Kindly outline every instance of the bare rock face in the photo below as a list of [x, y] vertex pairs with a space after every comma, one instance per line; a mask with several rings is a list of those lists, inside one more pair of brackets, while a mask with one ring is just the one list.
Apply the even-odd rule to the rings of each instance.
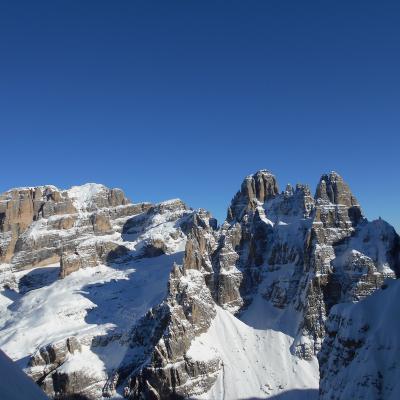
[[[112, 235], [121, 231], [125, 220], [136, 214], [140, 214], [151, 207], [149, 203], [131, 204], [120, 189], [109, 189], [101, 185], [89, 184], [63, 191], [51, 186], [33, 188], [13, 189], [0, 196], [0, 262], [10, 263], [13, 269], [18, 270], [42, 266], [59, 262], [61, 257], [61, 277], [65, 277], [69, 273], [82, 267], [95, 265], [106, 258], [105, 250], [114, 250], [117, 246], [112, 244]], [[99, 237], [99, 239], [86, 244], [92, 237]], [[110, 237], [105, 241], [104, 236]], [[109, 245], [103, 244], [108, 241]]]
[[41, 218], [47, 218], [54, 215], [74, 214], [76, 210], [71, 200], [66, 193], [60, 193], [54, 186], [46, 186], [42, 187], [18, 189], [13, 189], [5, 193], [0, 196], [0, 262], [10, 262], [14, 254], [22, 245], [17, 241], [33, 222]]
[[93, 230], [95, 234], [101, 235], [113, 233], [112, 227], [108, 216], [97, 213], [93, 213], [91, 217], [91, 222], [93, 226]]
[[335, 172], [331, 172], [330, 174], [324, 174], [321, 178], [316, 191], [316, 198], [319, 198], [333, 204], [341, 204], [349, 207], [358, 205], [358, 202], [351, 192], [349, 186], [345, 183], [340, 175]]
[[46, 376], [66, 361], [68, 354], [72, 354], [78, 351], [81, 351], [81, 345], [79, 341], [76, 337], [70, 337], [66, 339], [57, 342], [49, 344], [38, 349], [35, 354], [33, 354], [29, 361], [29, 368], [27, 372], [34, 380], [38, 381], [41, 377]]
[[235, 220], [240, 221], [244, 215], [250, 211], [254, 211], [258, 203], [262, 203], [278, 194], [278, 188], [275, 177], [271, 173], [266, 170], [259, 170], [256, 174], [246, 177], [241, 186], [240, 190], [233, 199], [228, 211], [227, 219], [229, 222]]

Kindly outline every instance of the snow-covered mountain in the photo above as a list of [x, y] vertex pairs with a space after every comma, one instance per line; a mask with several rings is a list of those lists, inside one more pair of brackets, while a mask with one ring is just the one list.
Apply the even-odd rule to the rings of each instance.
[[[277, 398], [318, 399], [321, 373], [321, 398], [331, 398], [330, 386], [340, 383], [343, 390], [335, 392], [335, 398], [346, 399], [349, 393], [360, 393], [361, 398], [377, 398], [372, 383], [363, 392], [352, 389], [354, 364], [367, 354], [372, 360], [381, 348], [365, 346], [370, 330], [365, 331], [359, 357], [348, 358], [348, 349], [342, 339], [353, 334], [348, 328], [352, 313], [359, 315], [365, 304], [385, 301], [394, 302], [396, 294], [388, 280], [394, 280], [400, 268], [400, 240], [394, 229], [382, 220], [369, 222], [363, 216], [361, 207], [343, 179], [334, 172], [321, 177], [314, 197], [306, 185], [288, 186], [280, 193], [275, 176], [263, 170], [246, 177], [229, 207], [226, 220], [221, 226], [204, 210], [193, 211], [178, 199], [156, 204], [132, 204], [119, 189], [109, 189], [101, 185], [89, 184], [63, 191], [51, 186], [13, 189], [0, 196], [0, 339], [0, 346], [49, 396], [58, 399], [85, 398], [171, 399], [175, 398], [220, 399]], [[375, 370], [384, 371], [391, 369], [384, 359]], [[394, 380], [390, 390], [394, 394], [398, 389]], [[395, 346], [396, 339], [394, 330], [390, 346]], [[367, 375], [360, 373], [360, 382]]]

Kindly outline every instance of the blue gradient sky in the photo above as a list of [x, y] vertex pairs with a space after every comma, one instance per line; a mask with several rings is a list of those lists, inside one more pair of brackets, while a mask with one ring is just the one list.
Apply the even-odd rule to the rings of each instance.
[[157, 201], [179, 196], [191, 206], [209, 208], [220, 220], [245, 175], [265, 167], [275, 173], [282, 188], [288, 182], [308, 182], [314, 189], [321, 173], [336, 170], [345, 177], [369, 218], [383, 217], [400, 229], [399, 153], [400, 148], [400, 3], [396, 1], [158, 1], [5, 1], [0, 2], [0, 100], [1, 170], [0, 191], [19, 186], [51, 183], [63, 188], [90, 181], [123, 188], [134, 201]]

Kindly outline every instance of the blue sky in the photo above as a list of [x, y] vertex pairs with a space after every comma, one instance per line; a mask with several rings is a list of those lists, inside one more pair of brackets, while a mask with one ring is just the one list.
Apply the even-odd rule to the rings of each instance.
[[265, 168], [275, 173], [282, 189], [288, 181], [309, 183], [313, 189], [322, 173], [335, 169], [346, 179], [370, 218], [383, 217], [400, 229], [399, 152], [400, 148], [400, 3], [396, 1], [158, 1], [58, 1], [23, 2], [5, 0], [0, 3], [0, 78], [1, 192], [11, 187], [52, 183], [62, 188], [86, 182], [96, 182], [123, 188], [133, 201], [158, 201], [178, 196], [190, 205], [209, 209], [220, 219], [224, 217], [229, 202], [246, 174]]

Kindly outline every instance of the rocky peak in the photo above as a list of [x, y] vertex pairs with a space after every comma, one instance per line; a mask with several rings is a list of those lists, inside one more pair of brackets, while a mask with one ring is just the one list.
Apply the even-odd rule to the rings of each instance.
[[332, 171], [331, 173], [322, 175], [318, 184], [315, 197], [318, 198], [329, 201], [330, 203], [344, 205], [349, 207], [354, 206], [359, 206], [357, 199], [353, 195], [348, 185], [344, 181], [342, 177], [336, 172]]
[[[346, 210], [345, 214], [348, 218], [353, 226], [357, 225], [362, 218], [362, 210], [356, 198], [352, 193], [348, 185], [339, 174], [333, 171], [332, 173], [322, 175], [316, 189], [315, 198], [321, 209], [322, 208], [326, 207], [326, 203], [333, 204]], [[343, 213], [343, 209], [338, 211]]]
[[277, 182], [275, 176], [266, 170], [260, 170], [254, 174], [246, 177], [242, 183], [240, 191], [234, 197], [228, 210], [227, 219], [230, 223], [235, 220], [240, 221], [247, 212], [254, 211], [259, 203], [263, 203], [268, 200], [274, 198], [279, 192]]

